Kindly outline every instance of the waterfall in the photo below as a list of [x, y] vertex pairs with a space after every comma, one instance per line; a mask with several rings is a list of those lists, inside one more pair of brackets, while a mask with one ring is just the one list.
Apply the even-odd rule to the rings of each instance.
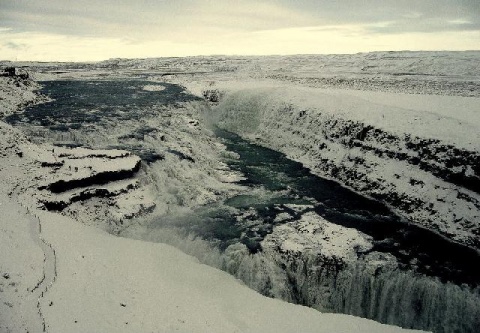
[[[400, 270], [373, 270], [364, 262], [343, 266], [322, 263], [321, 258], [290, 258], [289, 262], [282, 258], [276, 258], [270, 254], [263, 253], [239, 255], [238, 249], [233, 257], [228, 251], [223, 254], [224, 260], [229, 262], [226, 270], [242, 280], [249, 286], [266, 295], [279, 298], [315, 308], [325, 312], [345, 313], [407, 328], [431, 330], [436, 333], [469, 332], [476, 332], [480, 324], [480, 288], [473, 289], [466, 285], [460, 286], [450, 283], [443, 283], [439, 279]], [[269, 291], [268, 286], [273, 286]]]
[[226, 271], [245, 283], [249, 287], [267, 296], [315, 308], [323, 312], [345, 313], [407, 328], [430, 330], [436, 333], [476, 333], [480, 324], [480, 288], [474, 288], [464, 285], [460, 286], [450, 283], [443, 283], [439, 279], [385, 266], [375, 266], [375, 263], [362, 261], [347, 264], [325, 259], [315, 253], [304, 253], [296, 256], [270, 251], [263, 251], [252, 254], [245, 245], [237, 243], [229, 246], [222, 252], [209, 242], [193, 235], [183, 235], [177, 230], [156, 227], [134, 237], [148, 240], [168, 243], [197, 258], [202, 262]]
[[[467, 286], [459, 286], [449, 283], [442, 283], [437, 279], [420, 275], [405, 271], [396, 270], [372, 275], [362, 264], [358, 264], [353, 267], [341, 271], [329, 281], [332, 288], [325, 306], [326, 310], [368, 318], [384, 323], [396, 325], [407, 328], [425, 329], [437, 332], [475, 332], [480, 324], [480, 299], [479, 290], [473, 290]], [[325, 283], [320, 276], [313, 275], [311, 279], [315, 282]], [[316, 292], [315, 285], [310, 288]], [[315, 307], [315, 304], [305, 304]]]

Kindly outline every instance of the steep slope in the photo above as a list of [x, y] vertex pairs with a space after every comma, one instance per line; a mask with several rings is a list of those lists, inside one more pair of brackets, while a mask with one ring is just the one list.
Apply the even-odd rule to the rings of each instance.
[[[403, 107], [393, 106], [382, 102], [378, 96], [374, 101], [369, 101], [367, 96], [360, 97], [345, 93], [293, 87], [289, 88], [264, 88], [235, 91], [227, 95], [210, 115], [219, 126], [249, 138], [261, 144], [284, 153], [291, 158], [301, 162], [315, 173], [332, 178], [357, 191], [387, 203], [398, 212], [410, 220], [456, 241], [480, 249], [480, 189], [479, 185], [480, 143], [478, 117], [473, 111], [480, 103], [479, 99], [467, 99], [463, 107], [473, 116], [468, 119], [455, 118], [455, 111], [449, 116], [437, 113], [426, 104], [423, 110], [408, 110], [408, 97], [403, 103]], [[439, 95], [454, 108], [460, 101], [450, 101]]]

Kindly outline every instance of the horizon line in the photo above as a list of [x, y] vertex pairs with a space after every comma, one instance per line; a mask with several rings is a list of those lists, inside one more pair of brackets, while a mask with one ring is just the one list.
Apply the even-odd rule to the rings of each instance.
[[137, 60], [160, 59], [171, 59], [207, 57], [243, 57], [247, 58], [260, 57], [284, 57], [307, 56], [317, 56], [340, 55], [353, 55], [379, 53], [430, 53], [439, 52], [448, 53], [475, 52], [480, 52], [480, 49], [452, 50], [447, 50], [384, 50], [366, 51], [347, 53], [309, 53], [287, 54], [209, 54], [204, 54], [181, 56], [165, 56], [143, 57], [135, 57], [131, 58], [127, 57], [116, 57], [99, 60], [58, 61], [54, 60], [23, 60], [1, 59], [0, 63], [10, 62], [15, 63], [99, 63], [114, 60]]

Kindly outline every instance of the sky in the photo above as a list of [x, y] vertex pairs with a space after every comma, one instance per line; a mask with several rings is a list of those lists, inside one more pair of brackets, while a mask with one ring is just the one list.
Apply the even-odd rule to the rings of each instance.
[[0, 60], [65, 61], [95, 61], [113, 58], [133, 58], [210, 55], [319, 54], [403, 50], [480, 50], [480, 0], [346, 0], [342, 1], [326, 0], [201, 0], [0, 0]]

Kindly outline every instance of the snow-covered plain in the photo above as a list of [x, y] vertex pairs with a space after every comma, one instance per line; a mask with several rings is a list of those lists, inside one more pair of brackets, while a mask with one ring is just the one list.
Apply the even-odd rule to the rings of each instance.
[[[32, 253], [28, 269], [15, 267], [16, 258], [0, 261], [1, 272], [18, 271], [16, 284], [31, 285], [47, 269], [37, 309], [36, 296], [8, 290], [4, 294], [9, 326], [13, 331], [28, 327], [55, 332], [95, 331], [227, 331], [386, 332], [400, 329], [349, 316], [327, 314], [261, 297], [228, 275], [208, 267], [166, 245], [115, 237], [104, 232], [155, 241], [163, 240], [221, 268], [216, 251], [199, 239], [184, 239], [176, 233], [157, 235], [144, 227], [149, 218], [174, 216], [246, 191], [244, 187], [234, 183], [244, 177], [224, 164], [224, 156], [233, 157], [208, 127], [216, 124], [256, 143], [275, 149], [298, 161], [320, 176], [331, 178], [356, 191], [386, 203], [404, 217], [447, 238], [479, 250], [479, 192], [480, 120], [478, 52], [450, 53], [379, 53], [351, 55], [272, 57], [204, 57], [131, 60], [115, 59], [95, 64], [25, 63], [34, 78], [44, 80], [82, 80], [145, 78], [151, 83], [143, 86], [144, 92], [164, 92], [163, 82], [181, 84], [192, 93], [207, 100], [182, 104], [173, 109], [163, 108], [150, 110], [140, 117], [119, 122], [109, 119], [84, 131], [55, 132], [39, 126], [0, 124], [2, 133], [1, 172], [4, 207], [19, 207], [14, 219], [42, 226], [40, 235], [25, 227], [13, 227], [6, 218], [1, 238], [13, 235], [6, 244], [30, 243], [18, 252], [18, 261]], [[472, 331], [479, 314], [477, 295], [471, 291], [407, 273], [397, 274], [396, 258], [372, 250], [371, 238], [353, 229], [333, 225], [314, 213], [306, 213], [297, 221], [282, 222], [262, 241], [263, 253], [252, 256], [243, 245], [234, 245], [226, 249], [227, 270], [258, 290], [279, 290], [267, 294], [291, 300], [280, 285], [289, 279], [303, 288], [304, 302], [321, 309], [324, 303], [351, 297], [342, 304], [334, 304], [334, 309], [413, 327], [434, 327], [440, 331]], [[32, 93], [35, 83], [1, 77], [1, 114], [6, 117], [27, 104], [47, 100]], [[424, 317], [417, 317], [419, 309], [408, 309], [399, 320], [396, 316], [413, 303], [420, 307], [435, 304]], [[158, 154], [159, 162], [137, 164], [145, 151]], [[365, 300], [384, 307], [395, 301], [394, 310], [361, 307]], [[354, 261], [365, 254], [367, 267], [359, 273]], [[59, 148], [51, 143], [82, 144], [91, 148]], [[383, 288], [364, 296], [365, 285]], [[342, 285], [341, 297], [334, 296], [334, 285]], [[308, 261], [321, 275], [309, 275]], [[318, 288], [310, 282], [321, 277]], [[331, 279], [333, 271], [340, 273], [335, 281]], [[382, 269], [390, 273], [377, 279]], [[277, 274], [281, 266], [288, 272]]]
[[[336, 314], [323, 314], [315, 310], [267, 298], [247, 288], [228, 274], [202, 264], [171, 246], [116, 237], [103, 231], [105, 220], [126, 221], [136, 214], [147, 214], [139, 207], [130, 214], [131, 200], [140, 205], [153, 201], [160, 202], [145, 180], [148, 176], [144, 170], [137, 170], [138, 158], [121, 150], [92, 150], [54, 147], [47, 142], [34, 143], [20, 131], [1, 121], [0, 190], [1, 239], [0, 278], [0, 332], [84, 332], [88, 331], [115, 332], [170, 332], [174, 331], [189, 332], [398, 332], [406, 330], [351, 316]], [[43, 101], [32, 93], [35, 84], [0, 77], [2, 116], [11, 114], [28, 103]], [[236, 185], [229, 185], [237, 176], [217, 161], [218, 178], [222, 180], [214, 189], [219, 196], [218, 189], [235, 190]], [[59, 195], [68, 208], [62, 214], [45, 211], [45, 201]], [[183, 175], [192, 170], [187, 166], [186, 171], [178, 168], [169, 175], [174, 184], [167, 184], [167, 189], [186, 186]], [[201, 193], [193, 192], [193, 200], [197, 205], [205, 201]], [[198, 131], [188, 118], [185, 124], [193, 131]], [[113, 179], [105, 179], [105, 173], [116, 175]], [[218, 151], [225, 150], [222, 146], [212, 142]], [[69, 207], [76, 204], [84, 206], [83, 210]], [[110, 215], [103, 217], [98, 214], [109, 210]], [[81, 188], [86, 183], [92, 183], [88, 189]], [[98, 193], [112, 195], [104, 199]]]

